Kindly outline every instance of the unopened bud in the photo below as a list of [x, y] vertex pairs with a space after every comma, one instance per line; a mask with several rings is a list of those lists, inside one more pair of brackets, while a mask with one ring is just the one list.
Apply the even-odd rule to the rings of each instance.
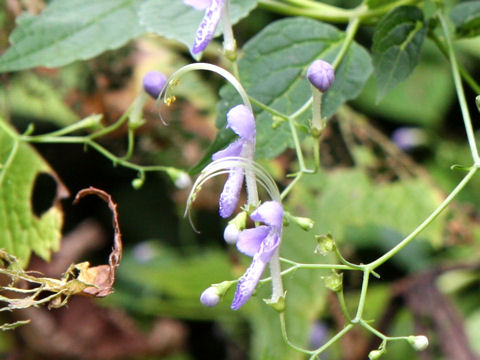
[[165, 86], [167, 80], [165, 76], [161, 73], [157, 71], [149, 71], [143, 78], [143, 88], [152, 98], [157, 99]]
[[132, 184], [132, 187], [136, 190], [140, 189], [143, 185], [144, 183], [144, 179], [140, 178], [137, 178], [133, 180], [131, 184]]
[[331, 64], [325, 61], [321, 60], [315, 60], [309, 67], [307, 71], [307, 77], [311, 84], [321, 92], [325, 92], [329, 89], [333, 82], [335, 77], [334, 73], [334, 69]]
[[301, 228], [306, 231], [308, 231], [312, 229], [314, 225], [314, 221], [312, 219], [305, 217], [292, 217], [292, 220]]
[[234, 244], [238, 241], [238, 237], [240, 233], [240, 231], [235, 223], [229, 223], [226, 227], [224, 231], [224, 240], [229, 244]]
[[416, 336], [410, 336], [408, 337], [408, 341], [413, 348], [417, 351], [421, 351], [425, 350], [428, 346], [429, 342], [427, 337], [423, 335], [420, 335]]
[[204, 306], [211, 307], [215, 306], [219, 303], [220, 299], [220, 295], [217, 288], [218, 287], [212, 286], [208, 288], [201, 294], [200, 299], [200, 301]]
[[368, 356], [370, 360], [376, 360], [380, 358], [383, 354], [385, 352], [378, 350], [374, 350], [370, 352]]
[[232, 220], [230, 220], [227, 226], [224, 231], [224, 238], [227, 243], [231, 244], [235, 244], [238, 240], [238, 236], [241, 230], [245, 229], [248, 215], [247, 211], [242, 211], [235, 216]]
[[180, 189], [184, 189], [190, 187], [192, 182], [190, 176], [184, 171], [172, 167], [165, 170], [169, 176], [174, 183], [176, 187]]

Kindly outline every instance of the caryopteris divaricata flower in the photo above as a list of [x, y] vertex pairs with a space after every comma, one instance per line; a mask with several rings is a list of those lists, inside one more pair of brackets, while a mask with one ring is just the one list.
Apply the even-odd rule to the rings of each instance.
[[160, 95], [166, 84], [167, 80], [165, 76], [161, 73], [157, 71], [149, 71], [143, 78], [143, 88], [152, 98], [157, 99]]
[[[233, 107], [227, 114], [227, 128], [231, 128], [240, 138], [232, 143], [224, 149], [217, 152], [212, 155], [212, 160], [217, 160], [229, 157], [240, 157], [248, 159], [252, 159], [255, 145], [255, 122], [253, 114], [249, 108], [243, 104]], [[220, 196], [219, 205], [219, 212], [221, 217], [226, 218], [232, 215], [237, 205], [242, 187], [245, 174], [244, 169], [240, 168], [232, 168]]]
[[260, 205], [249, 217], [256, 222], [261, 222], [265, 224], [251, 229], [243, 230], [238, 237], [238, 241], [236, 245], [239, 251], [253, 258], [251, 265], [249, 266], [244, 275], [240, 278], [231, 307], [233, 310], [237, 310], [247, 302], [252, 295], [267, 265], [280, 245], [283, 219], [283, 209], [281, 204], [276, 201], [269, 201]]
[[335, 77], [334, 73], [334, 69], [331, 64], [323, 60], [315, 60], [309, 67], [307, 71], [307, 77], [311, 84], [321, 92], [325, 92], [329, 89], [333, 82]]
[[197, 30], [192, 49], [192, 54], [196, 55], [200, 53], [205, 49], [212, 39], [218, 24], [221, 18], [223, 9], [227, 0], [211, 0], [207, 1], [203, 0], [184, 0], [184, 3], [193, 7], [199, 10], [205, 9], [205, 14]]

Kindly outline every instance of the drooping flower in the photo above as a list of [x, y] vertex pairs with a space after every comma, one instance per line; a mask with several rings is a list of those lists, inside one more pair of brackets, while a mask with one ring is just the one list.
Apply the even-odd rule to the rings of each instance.
[[[239, 157], [251, 159], [254, 151], [256, 130], [254, 116], [250, 109], [244, 105], [237, 105], [227, 113], [227, 128], [231, 128], [240, 138], [232, 143], [224, 149], [217, 152], [212, 155], [212, 160], [217, 160], [229, 157]], [[219, 212], [221, 217], [226, 218], [230, 216], [236, 208], [239, 198], [245, 174], [244, 168], [237, 168], [232, 168], [220, 196], [219, 205]]]
[[249, 266], [244, 275], [240, 278], [231, 307], [233, 310], [237, 310], [247, 302], [252, 295], [267, 265], [280, 245], [283, 219], [283, 209], [281, 204], [277, 201], [269, 201], [260, 205], [249, 217], [253, 220], [266, 224], [250, 229], [243, 230], [239, 235], [237, 245], [239, 251], [253, 258], [251, 265]]
[[191, 54], [196, 55], [200, 53], [205, 49], [212, 39], [218, 24], [221, 18], [223, 9], [227, 0], [184, 0], [184, 3], [193, 7], [199, 10], [205, 9], [205, 14], [197, 30]]

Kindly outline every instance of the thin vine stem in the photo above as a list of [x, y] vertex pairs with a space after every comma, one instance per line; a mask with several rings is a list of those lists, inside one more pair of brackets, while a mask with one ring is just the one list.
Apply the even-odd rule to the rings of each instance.
[[438, 17], [440, 21], [444, 35], [451, 65], [451, 69], [457, 94], [467, 135], [468, 141], [473, 159], [476, 165], [480, 165], [480, 158], [477, 147], [470, 115], [467, 104], [463, 87], [456, 57], [447, 23], [442, 12], [438, 12]]
[[398, 244], [389, 251], [379, 258], [367, 265], [373, 270], [378, 267], [387, 261], [396, 254], [407, 245], [419, 234], [432, 223], [433, 220], [440, 215], [443, 211], [453, 200], [458, 194], [468, 183], [476, 173], [478, 169], [478, 166], [473, 166], [462, 180], [454, 189], [434, 211], [413, 231]]

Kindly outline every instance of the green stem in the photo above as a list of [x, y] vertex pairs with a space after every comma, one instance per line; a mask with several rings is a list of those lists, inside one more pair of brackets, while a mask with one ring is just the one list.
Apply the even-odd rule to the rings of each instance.
[[316, 1], [308, 0], [288, 0], [284, 1], [276, 0], [260, 0], [258, 4], [262, 8], [285, 15], [294, 16], [301, 16], [313, 18], [329, 22], [340, 23], [344, 23], [348, 22], [353, 18], [359, 18], [363, 22], [367, 22], [371, 23], [398, 6], [411, 5], [421, 2], [421, 0], [405, 0], [393, 1], [385, 5], [372, 9], [365, 5], [361, 5], [352, 9], [345, 9], [333, 6]]
[[468, 173], [462, 180], [437, 208], [432, 212], [430, 216], [425, 219], [417, 228], [392, 249], [376, 260], [367, 265], [373, 270], [378, 267], [384, 263], [396, 254], [415, 238], [418, 234], [422, 232], [425, 228], [429, 226], [432, 221], [449, 205], [457, 195], [466, 185], [476, 173], [478, 169], [478, 166], [473, 166]]
[[[470, 87], [475, 93], [480, 94], [480, 85], [476, 81], [470, 74], [462, 64], [457, 64], [461, 76], [464, 80]], [[431, 40], [433, 41], [444, 56], [448, 59], [449, 55], [448, 50], [444, 43], [433, 31], [430, 35]]]
[[341, 309], [345, 317], [349, 323], [351, 322], [351, 318], [345, 302], [345, 300], [343, 290], [336, 292], [341, 308]]
[[359, 28], [360, 22], [360, 17], [353, 17], [350, 21], [348, 26], [346, 30], [346, 36], [341, 48], [331, 65], [336, 70], [339, 65], [343, 59], [346, 53], [351, 45], [356, 34]]
[[452, 73], [463, 118], [471, 153], [474, 161], [477, 166], [480, 164], [480, 158], [477, 147], [470, 115], [467, 104], [463, 87], [453, 46], [446, 20], [441, 12], [439, 12], [438, 17], [442, 26], [448, 50]]
[[314, 352], [297, 346], [290, 341], [287, 334], [285, 316], [285, 312], [279, 313], [280, 317], [281, 331], [283, 339], [287, 344], [289, 346], [295, 350], [305, 354], [312, 355]]
[[337, 341], [347, 333], [355, 325], [351, 324], [347, 324], [345, 327], [334, 336], [326, 343], [324, 345], [314, 352], [310, 358], [310, 360], [313, 360], [324, 351]]
[[363, 312], [365, 305], [368, 288], [370, 275], [370, 269], [369, 267], [365, 267], [363, 271], [364, 272], [363, 277], [362, 285], [357, 312], [354, 319], [350, 322], [353, 323], [357, 323], [361, 321], [362, 320]]

